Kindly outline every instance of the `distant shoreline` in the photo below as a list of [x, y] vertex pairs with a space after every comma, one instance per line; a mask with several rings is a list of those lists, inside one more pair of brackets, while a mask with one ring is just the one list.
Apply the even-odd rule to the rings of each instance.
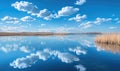
[[96, 35], [103, 34], [98, 32], [94, 32], [80, 33], [66, 33], [58, 32], [60, 33], [54, 32], [56, 33], [50, 32], [0, 32], [0, 36], [49, 36], [56, 35], [60, 36], [69, 35]]

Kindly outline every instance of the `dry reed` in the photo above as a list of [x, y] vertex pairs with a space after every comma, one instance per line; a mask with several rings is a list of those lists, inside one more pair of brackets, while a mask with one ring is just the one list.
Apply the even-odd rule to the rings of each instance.
[[106, 34], [100, 35], [95, 38], [95, 42], [98, 43], [110, 44], [114, 44], [117, 45], [115, 44], [120, 45], [120, 34], [108, 33], [110, 34]]
[[107, 51], [110, 51], [114, 53], [119, 53], [120, 51], [120, 45], [115, 44], [117, 45], [109, 44], [97, 43], [96, 44], [97, 48], [103, 49]]

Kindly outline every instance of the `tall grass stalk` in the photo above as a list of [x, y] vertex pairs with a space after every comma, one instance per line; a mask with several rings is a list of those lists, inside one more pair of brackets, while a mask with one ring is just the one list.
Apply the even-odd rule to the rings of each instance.
[[110, 44], [115, 44], [120, 45], [120, 34], [108, 33], [110, 34], [106, 34], [100, 35], [95, 38], [95, 42], [99, 43]]

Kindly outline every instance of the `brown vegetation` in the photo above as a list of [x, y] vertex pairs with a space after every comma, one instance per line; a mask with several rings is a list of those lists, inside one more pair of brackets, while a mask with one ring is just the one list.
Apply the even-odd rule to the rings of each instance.
[[107, 51], [111, 51], [113, 53], [119, 53], [120, 51], [120, 45], [114, 44], [116, 45], [110, 44], [98, 43], [96, 43], [97, 48], [99, 48]]
[[111, 34], [106, 34], [100, 35], [95, 38], [95, 42], [98, 43], [111, 44], [120, 45], [120, 34], [116, 34], [110, 33]]
[[114, 53], [116, 53], [120, 52], [120, 34], [110, 33], [108, 34], [104, 34], [100, 35], [95, 38], [95, 42], [97, 47], [105, 50], [110, 51]]

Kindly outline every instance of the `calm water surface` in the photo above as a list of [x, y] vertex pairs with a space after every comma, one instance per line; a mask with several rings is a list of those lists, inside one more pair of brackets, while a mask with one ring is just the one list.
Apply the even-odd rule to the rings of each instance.
[[76, 35], [72, 35], [70, 36], [32, 36], [26, 37], [28, 36], [22, 37], [18, 36], [0, 37], [0, 71], [120, 71], [120, 47], [118, 46], [103, 45], [99, 44], [95, 44], [94, 41], [95, 36], [85, 35], [87, 36]]

